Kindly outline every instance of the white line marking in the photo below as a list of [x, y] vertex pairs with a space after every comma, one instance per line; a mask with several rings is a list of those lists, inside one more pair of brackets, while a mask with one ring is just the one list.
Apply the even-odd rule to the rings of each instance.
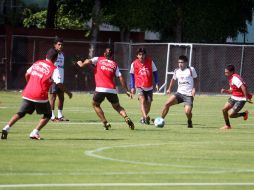
[[[162, 145], [173, 144], [172, 142], [170, 143], [152, 144], [148, 144], [130, 145], [113, 146], [109, 147], [103, 147], [92, 150], [89, 150], [85, 151], [85, 155], [101, 159], [113, 161], [117, 162], [121, 162], [133, 164], [138, 164], [152, 166], [168, 166], [180, 168], [188, 168], [205, 169], [209, 169], [212, 171], [206, 171], [207, 173], [212, 172], [236, 172], [254, 172], [254, 169], [233, 169], [235, 170], [219, 167], [221, 168], [211, 167], [199, 166], [183, 165], [171, 164], [161, 163], [147, 162], [133, 161], [120, 159], [103, 156], [96, 154], [98, 153], [107, 150], [115, 148], [126, 148], [130, 147], [149, 146], [157, 146]], [[176, 144], [178, 143], [173, 143]]]
[[71, 184], [22, 184], [0, 185], [0, 188], [15, 188], [34, 187], [133, 187], [150, 186], [148, 187], [155, 186], [254, 186], [254, 182], [227, 182], [223, 183], [91, 183]]

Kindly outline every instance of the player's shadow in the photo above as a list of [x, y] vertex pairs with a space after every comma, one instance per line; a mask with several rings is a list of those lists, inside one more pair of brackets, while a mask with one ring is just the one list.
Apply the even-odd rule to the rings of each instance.
[[112, 139], [108, 138], [110, 139], [106, 138], [58, 138], [60, 139], [54, 138], [55, 139], [49, 138], [45, 138], [42, 140], [56, 141], [60, 141], [62, 140], [67, 141], [65, 140], [74, 141], [121, 141], [126, 139], [119, 139], [121, 138], [117, 139], [114, 139], [110, 138]]

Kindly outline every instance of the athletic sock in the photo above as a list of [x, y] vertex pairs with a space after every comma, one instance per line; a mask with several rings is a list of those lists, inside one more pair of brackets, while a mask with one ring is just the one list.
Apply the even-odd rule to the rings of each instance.
[[62, 118], [63, 117], [62, 110], [58, 110], [58, 118]]
[[52, 112], [51, 119], [55, 119], [54, 109], [53, 111], [52, 109]]
[[2, 129], [5, 130], [8, 132], [10, 130], [10, 126], [8, 124]]
[[230, 123], [229, 119], [228, 119], [226, 120], [225, 121], [225, 122], [227, 126], [231, 126]]

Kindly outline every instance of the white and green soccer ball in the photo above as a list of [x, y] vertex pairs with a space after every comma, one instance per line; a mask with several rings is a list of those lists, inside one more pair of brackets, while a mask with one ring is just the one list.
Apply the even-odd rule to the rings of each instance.
[[154, 120], [154, 125], [159, 128], [163, 128], [165, 124], [165, 123], [164, 119], [160, 117], [156, 117]]

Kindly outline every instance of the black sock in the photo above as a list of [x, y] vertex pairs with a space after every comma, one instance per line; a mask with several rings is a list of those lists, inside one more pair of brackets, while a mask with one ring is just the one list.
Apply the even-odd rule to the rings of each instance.
[[230, 123], [229, 119], [228, 119], [226, 120], [225, 121], [225, 122], [227, 126], [231, 126]]

